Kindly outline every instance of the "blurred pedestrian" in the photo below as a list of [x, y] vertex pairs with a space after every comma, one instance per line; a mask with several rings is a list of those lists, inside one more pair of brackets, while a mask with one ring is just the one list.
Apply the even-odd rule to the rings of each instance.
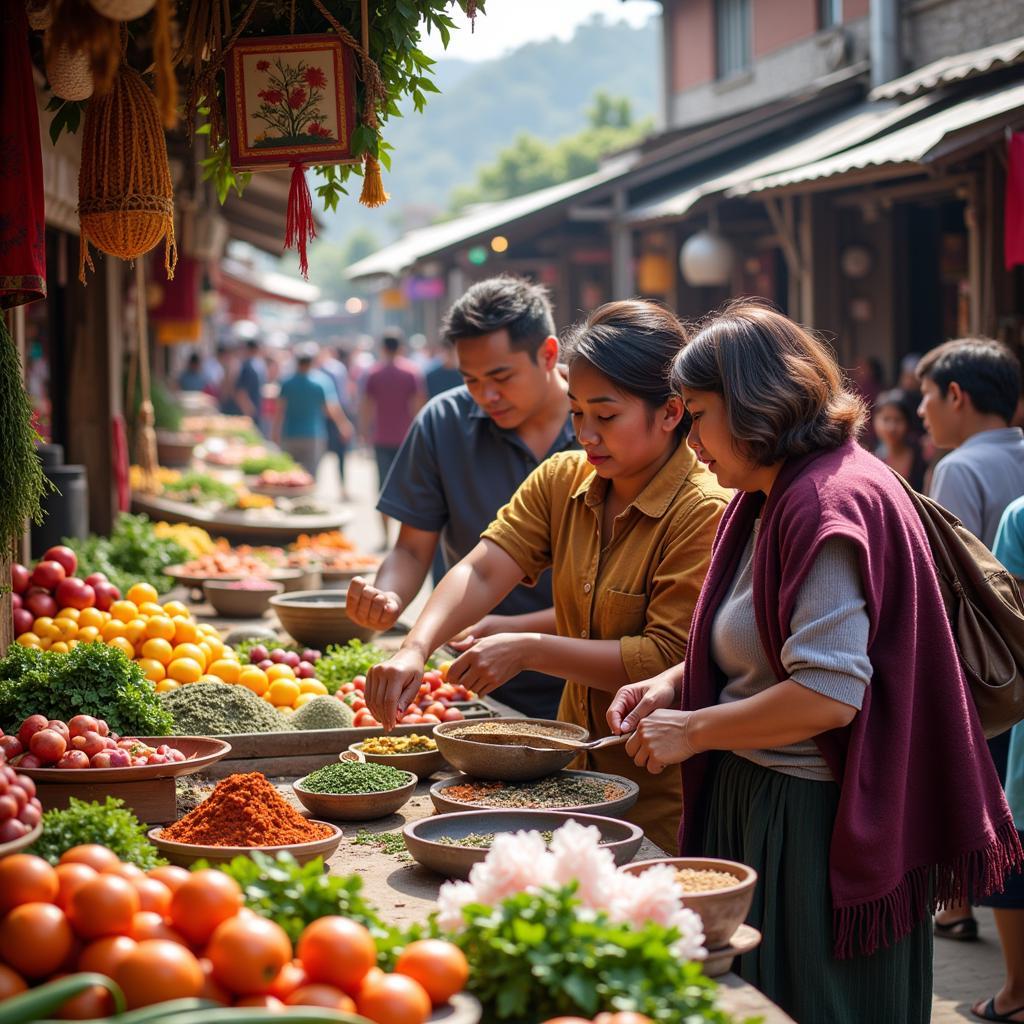
[[193, 352], [189, 357], [185, 368], [178, 376], [177, 384], [180, 392], [201, 392], [207, 390], [209, 379], [203, 368], [202, 359], [199, 353]]
[[[380, 358], [369, 371], [363, 383], [359, 418], [361, 436], [373, 445], [379, 480], [379, 490], [383, 490], [391, 466], [409, 430], [416, 413], [425, 401], [424, 381], [414, 363], [402, 356], [403, 336], [398, 329], [387, 329], [382, 337]], [[381, 512], [383, 535], [381, 550], [388, 548], [388, 517]]]
[[259, 431], [266, 435], [267, 425], [263, 413], [263, 389], [267, 379], [267, 367], [262, 352], [262, 344], [259, 338], [251, 338], [245, 342], [245, 355], [233, 386], [233, 400], [241, 414], [251, 418]]
[[[350, 421], [357, 417], [353, 400], [354, 390], [346, 362], [347, 353], [340, 347], [323, 346], [318, 368], [329, 377], [334, 386], [338, 403]], [[348, 501], [349, 497], [346, 486], [346, 459], [352, 437], [343, 437], [334, 420], [328, 417], [326, 422], [327, 432], [327, 450], [336, 455], [338, 461], [340, 496], [342, 501]]]
[[446, 391], [462, 386], [463, 378], [458, 368], [457, 354], [454, 344], [445, 341], [441, 348], [439, 357], [427, 371], [425, 378], [428, 398], [432, 398]]
[[879, 443], [874, 452], [884, 462], [903, 476], [917, 490], [923, 489], [927, 463], [922, 452], [919, 438], [914, 429], [917, 417], [906, 393], [900, 389], [893, 389], [880, 394], [875, 403], [873, 413], [873, 427]]

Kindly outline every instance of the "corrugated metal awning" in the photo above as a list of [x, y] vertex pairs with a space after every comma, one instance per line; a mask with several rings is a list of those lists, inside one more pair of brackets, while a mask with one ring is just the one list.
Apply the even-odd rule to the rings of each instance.
[[903, 96], [909, 96], [944, 85], [964, 80], [1024, 61], [1024, 36], [1018, 36], [990, 46], [940, 59], [892, 81], [884, 83], [871, 91], [870, 98], [874, 100], [890, 99]]
[[843, 176], [860, 170], [907, 165], [922, 165], [953, 152], [961, 146], [1001, 131], [1004, 126], [1024, 120], [1024, 83], [1017, 83], [992, 92], [965, 99], [910, 125], [838, 154], [777, 173], [750, 179], [729, 189], [728, 196], [740, 196]]

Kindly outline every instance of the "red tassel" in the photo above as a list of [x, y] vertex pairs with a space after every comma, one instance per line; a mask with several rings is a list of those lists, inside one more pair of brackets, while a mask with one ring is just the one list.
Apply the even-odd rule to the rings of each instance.
[[290, 186], [287, 212], [285, 248], [297, 248], [299, 259], [299, 268], [303, 278], [308, 278], [307, 242], [316, 237], [316, 225], [313, 217], [311, 195], [305, 178], [303, 165], [297, 162], [292, 164], [293, 170]]

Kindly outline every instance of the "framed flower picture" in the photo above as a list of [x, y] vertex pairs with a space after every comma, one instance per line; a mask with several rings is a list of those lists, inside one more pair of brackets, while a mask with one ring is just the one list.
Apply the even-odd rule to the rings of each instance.
[[231, 165], [238, 170], [256, 170], [287, 166], [295, 162], [325, 164], [357, 162], [352, 150], [352, 133], [356, 127], [354, 62], [351, 50], [334, 34], [281, 37], [256, 37], [239, 39], [232, 48], [226, 76], [226, 93], [231, 127], [230, 136]]

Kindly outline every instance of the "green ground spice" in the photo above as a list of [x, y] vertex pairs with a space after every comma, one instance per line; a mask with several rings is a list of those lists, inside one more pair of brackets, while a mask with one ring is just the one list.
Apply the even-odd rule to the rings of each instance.
[[174, 731], [176, 735], [198, 735], [202, 736], [291, 731], [291, 724], [275, 711], [271, 705], [243, 686], [223, 683], [193, 683], [160, 695], [161, 704], [174, 718]]
[[328, 794], [349, 795], [385, 792], [405, 786], [409, 781], [408, 774], [390, 766], [352, 761], [331, 763], [306, 776], [301, 787], [310, 792]]
[[625, 791], [619, 784], [592, 779], [567, 776], [555, 776], [528, 783], [467, 783], [445, 787], [442, 792], [446, 798], [461, 802], [498, 808], [541, 809], [561, 809], [585, 806], [617, 799], [624, 795]]
[[408, 853], [403, 835], [399, 832], [372, 833], [363, 827], [350, 842], [354, 845], [363, 846], [372, 846], [385, 853], [395, 856], [402, 861], [411, 861], [411, 857]]
[[290, 719], [290, 723], [293, 728], [301, 731], [350, 728], [353, 722], [353, 714], [350, 708], [342, 701], [332, 696], [320, 695], [305, 704]]
[[[435, 840], [438, 844], [456, 847], [483, 848], [491, 848], [497, 835], [506, 833], [492, 833], [470, 833], [459, 838], [447, 836], [441, 837]], [[540, 832], [546, 844], [550, 844], [553, 838], [553, 830], [545, 830]]]

